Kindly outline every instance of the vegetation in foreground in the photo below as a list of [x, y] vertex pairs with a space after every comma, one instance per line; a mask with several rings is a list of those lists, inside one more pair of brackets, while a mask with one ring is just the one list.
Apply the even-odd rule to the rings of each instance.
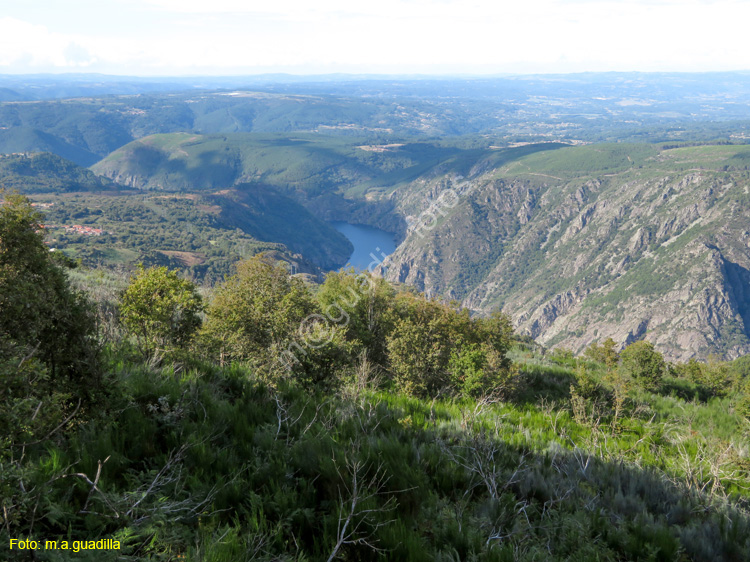
[[[4, 558], [54, 560], [745, 560], [750, 549], [747, 361], [667, 364], [650, 344], [639, 342], [620, 352], [611, 340], [592, 345], [580, 359], [563, 350], [550, 353], [514, 337], [504, 316], [482, 319], [367, 276], [335, 272], [315, 291], [263, 256], [239, 264], [236, 275], [208, 295], [164, 268], [141, 269], [126, 286], [115, 289], [104, 272], [63, 271], [69, 264], [44, 246], [38, 216], [22, 197], [11, 197], [0, 209], [0, 367], [3, 408], [0, 412], [0, 547]], [[10, 538], [44, 540], [117, 539], [121, 551], [7, 551]], [[88, 286], [88, 296], [73, 287]]]

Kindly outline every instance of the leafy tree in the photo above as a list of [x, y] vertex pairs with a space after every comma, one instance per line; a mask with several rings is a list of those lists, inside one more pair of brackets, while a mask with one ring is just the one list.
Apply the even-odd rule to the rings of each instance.
[[481, 317], [475, 320], [474, 322], [478, 330], [478, 337], [502, 357], [502, 366], [508, 369], [511, 365], [511, 361], [506, 355], [513, 343], [513, 327], [511, 318], [506, 314], [499, 311], [495, 311], [488, 317]]
[[203, 332], [203, 336], [212, 353], [216, 354], [222, 364], [234, 360], [245, 360], [267, 356], [269, 348], [282, 349], [294, 336], [304, 319], [315, 311], [314, 303], [307, 289], [301, 280], [290, 276], [284, 264], [275, 263], [262, 253], [238, 264], [237, 273], [219, 287], [207, 310], [207, 317]]
[[616, 343], [613, 339], [608, 337], [601, 344], [594, 342], [584, 351], [584, 355], [592, 360], [604, 364], [608, 371], [612, 371], [616, 367], [619, 360], [619, 355], [616, 350]]
[[702, 377], [702, 364], [698, 362], [695, 358], [691, 358], [687, 363], [679, 363], [674, 366], [675, 375], [698, 383]]
[[152, 356], [185, 348], [191, 341], [201, 324], [200, 314], [203, 310], [202, 299], [195, 286], [191, 281], [180, 278], [175, 271], [170, 271], [165, 267], [154, 267], [147, 269], [140, 267], [131, 280], [121, 299], [120, 306], [121, 321], [128, 331], [136, 337], [140, 349], [144, 356]]
[[662, 355], [654, 348], [653, 344], [644, 340], [640, 340], [633, 343], [626, 347], [620, 354], [623, 368], [634, 380], [644, 388], [648, 390], [656, 390], [660, 386], [666, 366]]
[[389, 312], [393, 305], [395, 294], [393, 287], [383, 279], [368, 273], [355, 274], [353, 269], [349, 271], [330, 272], [326, 277], [325, 281], [316, 294], [316, 299], [323, 314], [332, 322], [346, 329], [346, 339], [354, 344], [354, 352], [364, 350], [369, 360], [384, 365], [387, 357], [386, 346], [386, 338], [392, 327]]
[[[43, 240], [42, 216], [32, 208], [28, 199], [16, 194], [6, 194], [0, 205], [0, 402], [0, 441], [5, 445], [32, 442], [64, 427], [80, 411], [90, 406], [101, 389], [98, 345], [95, 336], [95, 323], [90, 304], [83, 294], [72, 289], [64, 271], [56, 262]], [[0, 446], [0, 463], [4, 462], [6, 452], [13, 458], [13, 449]]]
[[64, 271], [56, 262], [43, 240], [42, 216], [34, 210], [27, 198], [16, 194], [5, 194], [5, 203], [0, 205], [0, 350], [6, 357], [13, 355], [39, 359], [45, 364], [51, 378], [57, 384], [85, 392], [93, 389], [99, 382], [98, 348], [96, 343], [95, 324], [90, 303], [83, 293], [72, 289]]
[[282, 361], [274, 361], [272, 365], [282, 364], [287, 373], [282, 373], [283, 378], [291, 378], [306, 389], [331, 390], [339, 386], [344, 380], [347, 367], [352, 363], [352, 343], [346, 340], [345, 327], [323, 321], [318, 314], [309, 316], [302, 324], [291, 345], [281, 348], [274, 344], [270, 352]]

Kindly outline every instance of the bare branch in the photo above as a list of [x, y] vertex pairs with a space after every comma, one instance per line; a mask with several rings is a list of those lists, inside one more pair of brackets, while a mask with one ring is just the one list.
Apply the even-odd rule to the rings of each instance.
[[347, 458], [346, 465], [351, 480], [343, 477], [337, 464], [336, 469], [343, 482], [343, 490], [339, 487], [339, 506], [340, 514], [337, 526], [337, 541], [326, 562], [332, 562], [339, 554], [341, 548], [346, 544], [359, 545], [364, 545], [378, 552], [383, 552], [374, 542], [374, 535], [377, 529], [390, 523], [395, 520], [378, 521], [376, 514], [389, 512], [397, 506], [396, 498], [391, 496], [380, 506], [373, 508], [366, 508], [361, 506], [374, 498], [384, 494], [389, 477], [385, 475], [382, 464], [377, 466], [372, 476], [368, 480], [367, 475], [371, 467], [358, 459], [354, 460]]

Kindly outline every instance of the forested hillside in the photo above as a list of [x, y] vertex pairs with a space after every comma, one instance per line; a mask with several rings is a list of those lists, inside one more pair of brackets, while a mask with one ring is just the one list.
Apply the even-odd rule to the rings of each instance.
[[227, 189], [154, 194], [128, 188], [55, 155], [46, 153], [26, 153], [0, 157], [0, 189], [33, 196], [35, 207], [44, 210], [48, 245], [89, 266], [96, 265], [128, 269], [137, 263], [166, 265], [186, 271], [192, 276], [207, 282], [217, 281], [229, 274], [233, 263], [242, 256], [250, 256], [263, 251], [272, 252], [286, 260], [294, 270], [317, 276], [321, 270], [328, 270], [345, 264], [351, 252], [351, 244], [330, 225], [314, 216], [298, 203], [269, 186], [226, 184]]
[[3, 188], [7, 190], [15, 190], [25, 194], [106, 191], [114, 190], [118, 187], [109, 180], [54, 154], [42, 152], [32, 152], [9, 155], [0, 155], [0, 181]]

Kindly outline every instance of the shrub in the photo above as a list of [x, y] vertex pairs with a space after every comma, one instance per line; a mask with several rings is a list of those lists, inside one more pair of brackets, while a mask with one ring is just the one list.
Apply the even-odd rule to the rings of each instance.
[[219, 287], [207, 310], [207, 317], [202, 336], [211, 353], [218, 356], [220, 363], [266, 356], [270, 347], [281, 348], [294, 337], [304, 319], [316, 310], [313, 301], [302, 281], [289, 275], [285, 265], [276, 263], [266, 256], [260, 254], [238, 264], [236, 274]]
[[647, 390], [657, 390], [661, 384], [665, 368], [665, 363], [662, 356], [654, 347], [652, 343], [643, 340], [632, 343], [621, 352], [621, 357], [622, 365], [626, 373], [630, 375], [640, 386]]
[[467, 310], [463, 310], [415, 295], [404, 293], [395, 298], [393, 328], [387, 339], [387, 347], [390, 368], [399, 389], [414, 396], [436, 396], [444, 391], [465, 393], [472, 395], [487, 393], [504, 384], [510, 373], [510, 361], [507, 356], [512, 340], [512, 327], [508, 316], [498, 313], [488, 318], [471, 318]]
[[561, 347], [557, 347], [552, 350], [548, 357], [551, 362], [564, 367], [575, 368], [577, 364], [576, 358], [572, 350]]
[[678, 377], [689, 380], [699, 386], [703, 392], [701, 393], [707, 397], [714, 396], [725, 396], [733, 384], [737, 376], [736, 372], [732, 369], [730, 363], [719, 361], [716, 356], [710, 355], [706, 363], [699, 363], [695, 359], [691, 359], [686, 363], [678, 364], [674, 366], [675, 373]]
[[503, 395], [508, 391], [513, 372], [508, 363], [506, 357], [488, 344], [470, 344], [461, 349], [455, 350], [451, 355], [448, 367], [451, 377], [453, 389], [464, 396], [471, 398], [478, 398]]
[[448, 367], [452, 351], [456, 348], [460, 349], [464, 343], [477, 343], [468, 329], [471, 324], [468, 314], [460, 313], [440, 303], [411, 294], [405, 293], [398, 296], [394, 312], [394, 327], [387, 340], [389, 362], [396, 384], [400, 390], [414, 396], [435, 396], [449, 387], [450, 383]]
[[179, 278], [176, 272], [170, 271], [165, 267], [154, 267], [147, 269], [140, 267], [132, 278], [129, 285], [122, 295], [120, 306], [121, 321], [128, 331], [135, 336], [140, 350], [146, 357], [170, 353], [176, 350], [185, 348], [191, 341], [201, 324], [200, 314], [203, 309], [202, 298], [198, 293], [197, 288], [191, 281]]

